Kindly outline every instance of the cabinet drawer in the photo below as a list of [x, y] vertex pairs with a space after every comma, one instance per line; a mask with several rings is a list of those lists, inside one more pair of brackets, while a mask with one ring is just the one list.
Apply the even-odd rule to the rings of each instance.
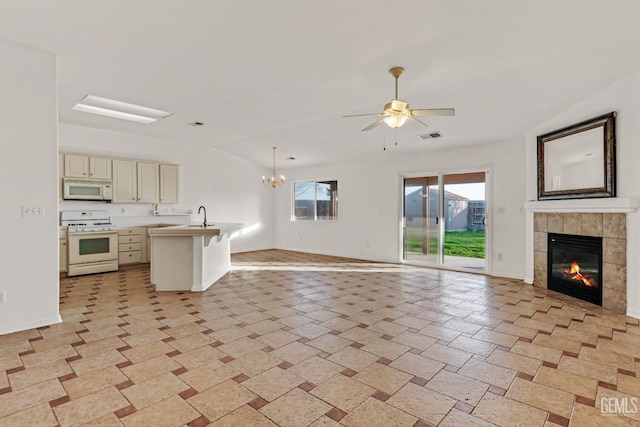
[[119, 253], [119, 264], [124, 264], [141, 263], [141, 251], [132, 251], [130, 252], [123, 252]]
[[144, 232], [144, 228], [141, 228], [138, 227], [134, 228], [127, 228], [119, 229], [117, 233], [121, 236], [132, 235], [142, 235]]
[[141, 243], [126, 243], [122, 244], [119, 244], [119, 251], [120, 253], [130, 251], [141, 251], [142, 247]]
[[137, 243], [141, 243], [142, 239], [142, 235], [131, 235], [129, 236], [119, 236], [119, 243], [120, 245], [124, 244]]

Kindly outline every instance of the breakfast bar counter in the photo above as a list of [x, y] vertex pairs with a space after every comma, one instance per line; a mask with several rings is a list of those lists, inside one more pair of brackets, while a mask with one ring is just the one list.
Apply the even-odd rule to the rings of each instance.
[[201, 224], [195, 225], [187, 225], [150, 229], [149, 234], [151, 241], [151, 281], [157, 291], [204, 291], [228, 272], [231, 266], [230, 257], [230, 239], [233, 234], [242, 230], [244, 224], [236, 223], [216, 223], [205, 226]]

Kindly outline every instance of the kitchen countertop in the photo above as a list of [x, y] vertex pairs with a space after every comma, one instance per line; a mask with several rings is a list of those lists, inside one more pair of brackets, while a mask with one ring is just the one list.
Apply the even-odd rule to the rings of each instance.
[[149, 235], [152, 236], [173, 237], [196, 236], [217, 236], [225, 234], [229, 234], [234, 232], [239, 231], [243, 228], [243, 224], [239, 223], [214, 223], [203, 228], [202, 224], [194, 224], [174, 226], [154, 228], [149, 228]]

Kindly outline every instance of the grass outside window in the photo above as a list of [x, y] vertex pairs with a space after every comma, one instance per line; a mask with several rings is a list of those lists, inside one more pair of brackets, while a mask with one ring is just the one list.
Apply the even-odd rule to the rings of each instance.
[[[445, 234], [445, 243], [444, 254], [448, 256], [456, 256], [472, 258], [485, 258], [485, 231], [447, 231]], [[423, 239], [421, 234], [408, 232], [406, 238], [406, 251], [412, 253], [423, 253]], [[430, 253], [437, 253], [437, 238], [433, 235], [430, 240]]]

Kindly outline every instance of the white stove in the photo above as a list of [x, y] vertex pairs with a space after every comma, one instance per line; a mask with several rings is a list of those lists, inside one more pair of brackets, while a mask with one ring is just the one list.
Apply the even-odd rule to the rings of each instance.
[[111, 223], [107, 222], [99, 222], [97, 223], [71, 223], [67, 224], [69, 233], [88, 232], [117, 231], [117, 226]]
[[69, 261], [68, 272], [69, 276], [118, 270], [118, 235], [117, 226], [111, 224], [107, 211], [61, 211], [60, 225], [68, 227], [68, 257]]
[[117, 226], [111, 223], [109, 216], [107, 211], [61, 211], [61, 226], [68, 226], [68, 233], [81, 233], [94, 232], [117, 231]]

